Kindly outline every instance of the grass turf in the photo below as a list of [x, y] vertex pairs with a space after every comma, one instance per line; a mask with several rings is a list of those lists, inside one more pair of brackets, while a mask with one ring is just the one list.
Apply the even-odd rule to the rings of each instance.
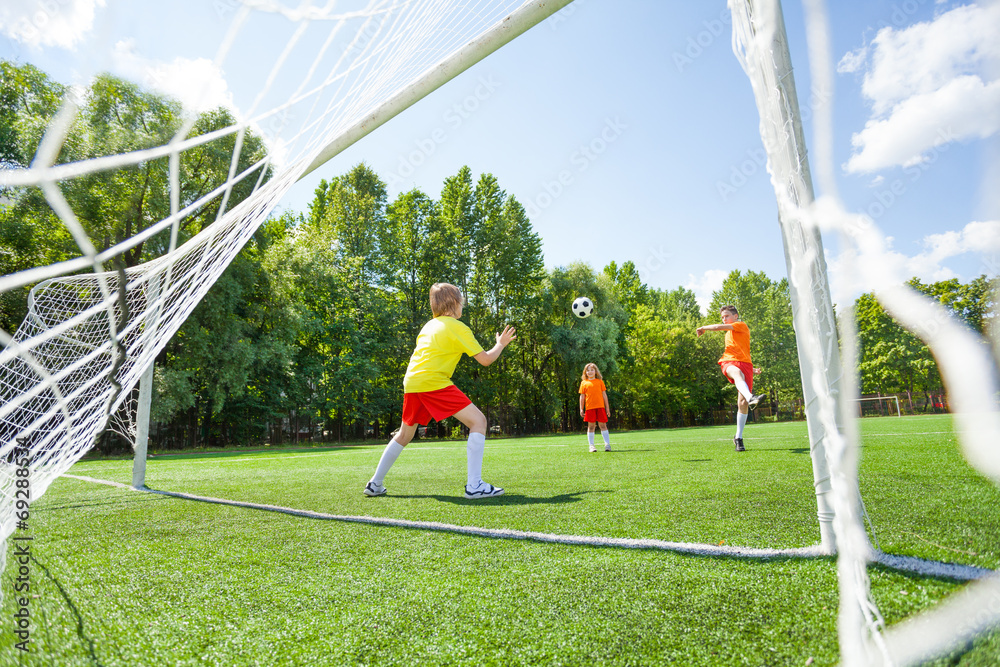
[[[837, 664], [836, 573], [833, 559], [745, 559], [482, 538], [444, 532], [318, 520], [160, 496], [62, 478], [31, 509], [31, 654], [13, 648], [13, 565], [5, 572], [0, 664], [111, 665], [327, 665], [649, 665], [774, 665]], [[505, 496], [483, 501], [464, 500], [465, 443], [417, 441], [405, 450], [386, 480], [389, 496], [367, 499], [360, 492], [381, 455], [382, 446], [155, 457], [148, 464], [149, 487], [324, 512], [553, 533], [785, 548], [812, 545], [819, 539], [805, 424], [748, 425], [746, 453], [733, 453], [731, 427], [612, 433], [614, 451], [589, 454], [584, 435], [487, 441], [484, 477], [508, 489]], [[992, 568], [1000, 567], [1000, 490], [972, 471], [960, 456], [948, 416], [863, 420], [862, 492], [881, 547], [887, 552]], [[891, 625], [956, 591], [963, 584], [871, 567], [872, 596]], [[993, 632], [943, 660], [939, 664], [994, 665], [1000, 655], [1000, 633]], [[70, 473], [129, 484], [131, 462], [86, 460]]]

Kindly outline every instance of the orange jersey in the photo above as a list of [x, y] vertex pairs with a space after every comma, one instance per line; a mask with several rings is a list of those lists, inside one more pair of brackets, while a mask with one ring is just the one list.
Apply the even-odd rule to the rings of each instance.
[[750, 348], [750, 335], [748, 325], [740, 320], [732, 324], [733, 330], [725, 332], [725, 349], [723, 354], [718, 361], [737, 361], [751, 363]]
[[607, 391], [603, 379], [595, 378], [592, 380], [582, 380], [578, 393], [585, 395], [585, 410], [600, 408], [604, 408], [603, 392]]

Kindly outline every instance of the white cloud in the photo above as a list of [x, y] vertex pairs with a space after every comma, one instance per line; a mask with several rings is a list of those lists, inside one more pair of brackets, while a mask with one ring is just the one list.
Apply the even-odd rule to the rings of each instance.
[[724, 270], [707, 270], [700, 278], [696, 278], [693, 274], [689, 274], [687, 283], [683, 286], [694, 293], [699, 307], [703, 312], [707, 313], [713, 297], [713, 293], [721, 289], [724, 281], [729, 272]]
[[93, 26], [96, 8], [105, 7], [105, 0], [61, 0], [57, 3], [50, 0], [19, 0], [15, 2], [5, 2], [0, 5], [0, 32], [15, 41], [32, 47], [53, 46], [72, 49]]
[[115, 44], [113, 55], [117, 74], [180, 101], [187, 110], [200, 112], [223, 106], [237, 114], [232, 95], [222, 71], [208, 58], [190, 59], [179, 57], [168, 63], [151, 60], [136, 52], [134, 40], [121, 40]]
[[[925, 282], [936, 282], [959, 277], [953, 270], [944, 265], [946, 260], [968, 253], [975, 253], [986, 257], [1000, 252], [1000, 220], [970, 222], [961, 230], [928, 235], [922, 241], [924, 251], [911, 257], [892, 248], [893, 237], [886, 237], [884, 251], [877, 260], [886, 274], [898, 276], [904, 281], [915, 276]], [[828, 266], [831, 278], [831, 288], [839, 301], [856, 298], [858, 294], [871, 291], [871, 287], [862, 283], [861, 274], [844, 266], [839, 257], [828, 258]], [[990, 273], [990, 266], [985, 260], [981, 273]]]
[[870, 59], [871, 66], [864, 74], [862, 93], [871, 101], [873, 116], [852, 140], [856, 150], [845, 166], [847, 172], [870, 172], [884, 168], [919, 163], [924, 153], [945, 142], [988, 137], [1000, 132], [1000, 41], [1000, 2], [987, 6], [965, 5], [944, 13], [929, 22], [919, 23], [904, 29], [885, 28], [879, 31], [871, 45], [845, 55], [838, 68], [842, 72], [860, 71]]
[[862, 69], [868, 57], [868, 47], [863, 47], [853, 51], [846, 53], [838, 64], [837, 69], [838, 73], [851, 73], [856, 72]]

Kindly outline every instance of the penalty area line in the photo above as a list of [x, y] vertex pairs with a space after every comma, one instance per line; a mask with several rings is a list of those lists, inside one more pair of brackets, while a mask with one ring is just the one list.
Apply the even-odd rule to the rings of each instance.
[[[216, 498], [185, 493], [134, 487], [114, 481], [64, 474], [63, 477], [135, 491], [194, 501], [279, 513], [305, 518], [451, 533], [485, 538], [519, 540], [576, 546], [608, 547], [667, 551], [684, 554], [706, 556], [725, 556], [745, 559], [804, 558], [827, 557], [833, 555], [819, 545], [798, 548], [774, 549], [668, 541], [664, 540], [570, 535], [508, 529], [497, 529], [432, 522], [364, 516], [338, 515], [267, 504]], [[917, 557], [892, 555], [873, 550], [868, 561], [889, 568], [924, 575], [967, 581], [982, 579], [998, 573], [987, 568], [926, 560]]]

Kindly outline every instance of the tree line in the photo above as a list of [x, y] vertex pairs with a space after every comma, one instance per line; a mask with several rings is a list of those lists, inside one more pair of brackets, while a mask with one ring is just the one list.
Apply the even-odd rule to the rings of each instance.
[[[716, 365], [724, 341], [721, 336], [696, 337], [696, 326], [717, 320], [719, 306], [735, 303], [751, 330], [754, 365], [762, 369], [754, 390], [769, 397], [763, 414], [794, 417], [801, 390], [787, 279], [773, 280], [761, 272], [733, 270], [713, 297], [706, 317], [690, 289], [660, 290], [644, 285], [633, 262], [611, 262], [598, 271], [582, 262], [546, 270], [540, 241], [521, 203], [488, 172], [475, 176], [467, 166], [445, 180], [436, 199], [416, 188], [389, 200], [386, 183], [364, 163], [320, 183], [306, 211], [276, 213], [260, 228], [156, 360], [153, 407], [154, 446], [215, 446], [295, 439], [382, 439], [400, 423], [402, 379], [418, 330], [431, 316], [426, 294], [434, 282], [458, 284], [467, 298], [464, 319], [487, 349], [506, 322], [518, 328], [518, 340], [490, 368], [460, 362], [454, 380], [483, 409], [493, 430], [514, 435], [579, 429], [577, 388], [584, 363], [596, 362], [608, 382], [614, 429], [714, 423], [733, 419], [734, 395]], [[57, 162], [140, 149], [169, 140], [186, 116], [180, 104], [104, 74], [96, 78]], [[169, 214], [167, 158], [85, 177], [64, 187], [64, 193], [97, 248], [105, 249]], [[862, 392], [923, 396], [925, 409], [942, 384], [931, 354], [915, 338], [892, 321], [871, 294], [865, 294], [856, 301]], [[5, 168], [27, 167], [65, 89], [34, 67], [3, 62], [0, 86], [0, 157]], [[6, 189], [0, 198], [0, 275], [77, 256], [80, 252], [36, 188]], [[225, 181], [234, 140], [231, 134], [181, 157], [181, 207]], [[990, 281], [982, 277], [969, 282], [912, 283], [981, 333], [992, 308]], [[0, 294], [0, 327], [11, 332], [25, 315], [26, 290]], [[169, 239], [161, 233], [123, 255], [119, 261], [130, 267], [162, 255]], [[198, 115], [192, 134], [210, 132], [236, 122], [225, 109]], [[248, 131], [240, 157], [241, 166], [256, 163], [265, 153], [264, 140]], [[218, 212], [208, 205], [184, 222], [181, 241], [201, 230]], [[583, 294], [596, 303], [595, 315], [582, 321], [570, 314], [570, 303]], [[430, 425], [431, 433], [444, 437], [460, 431], [457, 421]], [[230, 198], [234, 205], [250, 194], [238, 185]]]

